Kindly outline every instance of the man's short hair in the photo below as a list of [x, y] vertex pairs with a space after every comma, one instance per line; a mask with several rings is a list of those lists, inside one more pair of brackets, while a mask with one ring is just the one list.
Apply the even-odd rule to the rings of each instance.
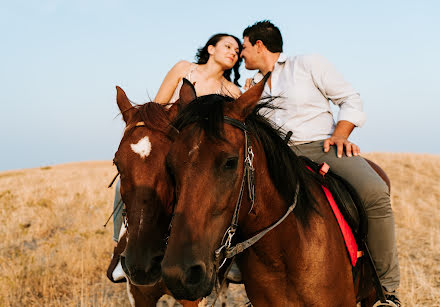
[[280, 30], [271, 22], [267, 20], [256, 22], [256, 23], [246, 28], [243, 33], [243, 37], [247, 37], [252, 45], [256, 45], [255, 44], [257, 40], [261, 40], [266, 47], [269, 51], [274, 53], [283, 51], [283, 42]]

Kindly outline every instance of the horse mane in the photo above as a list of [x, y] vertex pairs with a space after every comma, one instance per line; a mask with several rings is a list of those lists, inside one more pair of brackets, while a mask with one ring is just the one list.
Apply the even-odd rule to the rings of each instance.
[[[268, 98], [264, 102], [260, 103], [246, 119], [245, 123], [254, 141], [258, 141], [263, 147], [268, 165], [269, 174], [274, 185], [288, 206], [292, 205], [297, 182], [300, 186], [297, 204], [293, 212], [301, 223], [308, 225], [309, 215], [311, 211], [318, 212], [315, 200], [309, 189], [313, 181], [315, 182], [311, 173], [306, 167], [304, 162], [291, 150], [284, 140], [285, 138], [285, 132], [268, 119], [262, 111], [276, 108], [271, 102], [274, 98]], [[194, 124], [204, 131], [207, 137], [227, 141], [224, 137], [224, 109], [227, 104], [235, 102], [233, 98], [214, 94], [199, 97], [180, 110], [176, 119], [170, 124], [179, 130], [189, 125]]]
[[163, 133], [168, 136], [168, 131], [169, 133], [171, 119], [170, 119], [168, 110], [166, 105], [161, 104], [154, 102], [147, 102], [143, 104], [134, 104], [133, 106], [137, 111], [135, 116], [134, 121], [139, 122], [144, 122], [145, 126], [152, 130], [159, 131]]

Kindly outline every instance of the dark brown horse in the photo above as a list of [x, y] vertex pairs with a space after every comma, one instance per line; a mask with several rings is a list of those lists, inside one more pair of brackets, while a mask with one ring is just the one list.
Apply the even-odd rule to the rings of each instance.
[[[223, 261], [213, 255], [223, 255], [224, 250], [237, 239], [243, 240], [251, 237], [277, 222], [282, 221], [258, 241], [238, 255], [238, 263], [241, 270], [248, 297], [254, 306], [355, 306], [358, 287], [354, 288], [351, 265], [340, 230], [319, 183], [314, 179], [303, 163], [287, 146], [279, 132], [271, 126], [267, 119], [256, 111], [264, 86], [264, 80], [235, 100], [216, 95], [205, 96], [194, 99], [176, 119], [174, 125], [180, 132], [178, 139], [173, 143], [167, 157], [168, 168], [175, 180], [177, 196], [170, 237], [162, 266], [163, 277], [167, 286], [176, 298], [195, 299], [207, 295], [215, 284], [216, 274]], [[249, 182], [255, 182], [255, 193], [254, 198], [252, 186]]]
[[[175, 116], [178, 107], [177, 103], [169, 109], [153, 102], [133, 107], [122, 89], [117, 86], [117, 103], [126, 124], [125, 131], [114, 159], [115, 164], [121, 177], [121, 196], [126, 208], [126, 231], [119, 243], [124, 251], [121, 256], [121, 262], [129, 282], [128, 287], [131, 303], [137, 306], [156, 306], [156, 302], [163, 294], [168, 293], [161, 279], [161, 262], [165, 251], [167, 234], [172, 212], [171, 208], [174, 196], [174, 186], [165, 168], [165, 158], [171, 144], [169, 125], [171, 119]], [[197, 302], [181, 302], [186, 306], [197, 306]]]

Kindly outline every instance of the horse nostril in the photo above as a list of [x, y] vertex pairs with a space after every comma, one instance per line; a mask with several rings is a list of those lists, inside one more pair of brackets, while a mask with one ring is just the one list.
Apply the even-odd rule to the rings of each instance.
[[188, 284], [192, 285], [196, 285], [200, 283], [203, 278], [204, 272], [205, 274], [204, 266], [202, 265], [194, 265], [187, 270], [186, 275], [185, 283]]

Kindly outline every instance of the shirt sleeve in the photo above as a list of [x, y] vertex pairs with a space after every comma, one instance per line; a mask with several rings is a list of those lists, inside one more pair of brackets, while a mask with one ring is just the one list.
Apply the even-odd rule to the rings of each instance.
[[359, 128], [366, 122], [366, 116], [363, 110], [363, 104], [359, 94], [354, 89], [351, 84], [345, 81], [343, 77], [327, 59], [319, 55], [309, 55], [306, 60], [310, 69], [313, 81], [322, 94], [340, 108], [337, 121], [344, 120], [349, 121]]

